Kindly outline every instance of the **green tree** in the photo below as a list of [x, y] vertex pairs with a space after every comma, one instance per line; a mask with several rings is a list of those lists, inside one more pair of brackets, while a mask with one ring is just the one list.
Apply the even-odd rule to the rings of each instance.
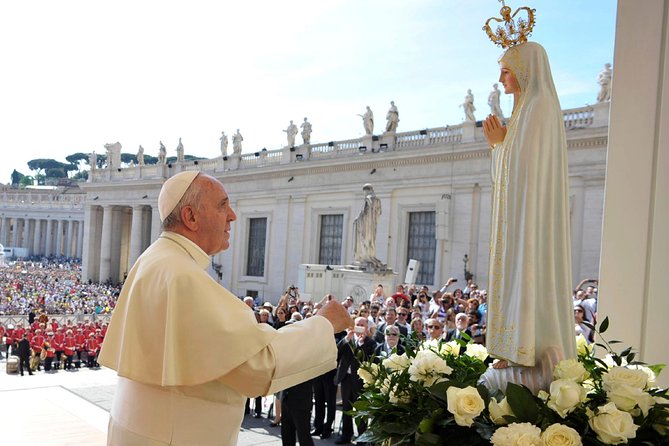
[[127, 165], [131, 164], [132, 163], [137, 163], [137, 158], [135, 154], [127, 153], [121, 153], [121, 162], [126, 164]]
[[19, 182], [19, 187], [21, 188], [25, 188], [25, 187], [34, 185], [34, 180], [32, 176], [24, 176], [26, 175], [22, 176]]
[[67, 174], [65, 168], [61, 167], [56, 167], [54, 168], [50, 168], [46, 169], [46, 177], [49, 178], [66, 178]]

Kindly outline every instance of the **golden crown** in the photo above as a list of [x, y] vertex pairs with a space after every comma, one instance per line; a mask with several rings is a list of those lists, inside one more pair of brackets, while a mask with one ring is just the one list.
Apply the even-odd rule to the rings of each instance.
[[[491, 17], [485, 23], [483, 29], [494, 43], [505, 49], [520, 43], [526, 42], [528, 37], [531, 33], [535, 24], [535, 14], [536, 10], [525, 6], [517, 9], [511, 15], [511, 8], [505, 5], [504, 0], [500, 0], [503, 6], [500, 10], [501, 18], [497, 17]], [[493, 32], [489, 24], [492, 20], [502, 24]], [[527, 21], [518, 16], [517, 22], [513, 19], [522, 11], [526, 11], [527, 15]]]

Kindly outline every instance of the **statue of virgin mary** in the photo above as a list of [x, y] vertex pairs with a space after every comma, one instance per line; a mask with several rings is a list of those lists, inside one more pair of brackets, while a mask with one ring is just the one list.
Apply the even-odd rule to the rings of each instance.
[[567, 145], [561, 109], [554, 85], [546, 52], [542, 46], [532, 41], [509, 47], [500, 60], [501, 70], [500, 80], [507, 94], [515, 94], [514, 110], [507, 127], [502, 126], [497, 117], [489, 116], [484, 123], [484, 132], [492, 148], [492, 204], [488, 303], [487, 348], [491, 356], [500, 359], [501, 364], [485, 373], [482, 381], [489, 387], [505, 390], [507, 381], [524, 384], [535, 392], [550, 385], [554, 365], [563, 359], [576, 357], [573, 309], [570, 298], [572, 289], [568, 197]]

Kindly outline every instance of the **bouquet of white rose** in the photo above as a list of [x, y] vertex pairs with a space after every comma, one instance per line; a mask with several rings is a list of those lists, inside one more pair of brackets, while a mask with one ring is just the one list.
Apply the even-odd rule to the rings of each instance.
[[357, 441], [394, 444], [440, 445], [445, 444], [511, 446], [519, 445], [566, 446], [622, 444], [639, 445], [669, 445], [669, 392], [652, 386], [663, 365], [648, 366], [634, 361], [635, 355], [630, 348], [617, 355], [610, 346], [618, 341], [606, 342], [601, 335], [608, 327], [608, 318], [599, 326], [597, 346], [609, 352], [605, 359], [595, 358], [593, 350], [582, 337], [576, 339], [579, 349], [578, 359], [564, 360], [556, 366], [549, 392], [542, 391], [537, 396], [524, 386], [509, 383], [505, 394], [490, 392], [477, 382], [487, 368], [487, 352], [483, 346], [456, 341], [448, 343], [422, 343], [408, 338], [405, 354], [379, 358], [361, 364], [359, 374], [364, 382], [364, 391], [354, 406], [353, 416], [370, 420], [368, 429]]

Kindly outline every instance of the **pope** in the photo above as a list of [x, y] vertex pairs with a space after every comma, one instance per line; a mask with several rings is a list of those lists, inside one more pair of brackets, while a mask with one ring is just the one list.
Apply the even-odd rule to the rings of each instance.
[[211, 256], [229, 247], [231, 223], [237, 219], [223, 184], [211, 176], [191, 171], [178, 173], [164, 183], [159, 195], [158, 204], [163, 233], [138, 259], [128, 275], [109, 326], [98, 362], [118, 372], [118, 383], [110, 415], [108, 445], [135, 445], [236, 444], [246, 398], [267, 395], [320, 375], [335, 368], [337, 351], [333, 335], [350, 327], [351, 320], [343, 306], [333, 300], [321, 309], [316, 316], [277, 331], [267, 324], [257, 324], [253, 312], [239, 299], [219, 284], [206, 272]]

